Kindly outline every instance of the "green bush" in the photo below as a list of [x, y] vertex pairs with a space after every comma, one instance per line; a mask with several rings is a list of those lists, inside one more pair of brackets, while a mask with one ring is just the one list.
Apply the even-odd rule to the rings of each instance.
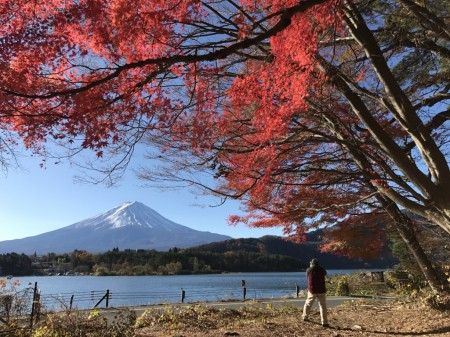
[[335, 293], [336, 296], [349, 296], [350, 292], [349, 280], [347, 275], [343, 276], [341, 276], [338, 281]]

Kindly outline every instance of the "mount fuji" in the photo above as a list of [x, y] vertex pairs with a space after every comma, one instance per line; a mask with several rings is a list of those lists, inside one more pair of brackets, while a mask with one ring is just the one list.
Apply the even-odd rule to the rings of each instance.
[[68, 253], [76, 250], [85, 250], [92, 253], [109, 251], [115, 247], [122, 249], [152, 249], [163, 251], [176, 247], [183, 248], [231, 239], [229, 236], [196, 230], [174, 223], [140, 202], [128, 202], [101, 214], [60, 229], [34, 236], [14, 240], [0, 241], [0, 253], [19, 253], [43, 255], [50, 252], [57, 253]]

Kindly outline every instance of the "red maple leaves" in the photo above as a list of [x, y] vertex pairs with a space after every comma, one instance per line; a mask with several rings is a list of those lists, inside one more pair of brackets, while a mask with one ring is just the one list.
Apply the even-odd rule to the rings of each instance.
[[[336, 0], [214, 1], [113, 0], [47, 1], [5, 0], [0, 3], [2, 28], [0, 55], [0, 128], [24, 140], [26, 146], [40, 152], [49, 138], [67, 145], [76, 152], [80, 149], [90, 149], [99, 157], [108, 157], [122, 150], [128, 156], [132, 147], [147, 137], [155, 137], [163, 155], [170, 148], [195, 156], [199, 167], [214, 166], [218, 183], [214, 192], [242, 199], [247, 207], [248, 216], [231, 218], [231, 222], [241, 221], [256, 226], [282, 226], [287, 235], [301, 237], [306, 230], [338, 223], [349, 224], [356, 214], [360, 216], [380, 207], [379, 195], [448, 226], [446, 199], [435, 190], [435, 181], [445, 182], [449, 174], [438, 146], [422, 124], [414, 128], [407, 123], [420, 121], [407, 98], [426, 97], [420, 86], [402, 89], [389, 69], [387, 60], [373, 54], [372, 47], [385, 42], [375, 38], [364, 20], [375, 20], [377, 9], [366, 8], [360, 12], [354, 3]], [[431, 167], [432, 179], [426, 177], [417, 163]], [[427, 208], [430, 196], [442, 203], [438, 208]], [[391, 52], [401, 59], [404, 51], [401, 46]], [[188, 166], [170, 158], [177, 169]], [[417, 104], [418, 110], [434, 101], [430, 100]], [[378, 247], [379, 239], [373, 239], [374, 249]], [[420, 151], [408, 154], [415, 145]], [[399, 89], [394, 96], [389, 88]]]

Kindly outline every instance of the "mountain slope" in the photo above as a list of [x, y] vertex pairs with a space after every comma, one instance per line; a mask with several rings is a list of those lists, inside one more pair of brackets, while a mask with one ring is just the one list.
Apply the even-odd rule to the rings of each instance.
[[194, 252], [212, 252], [216, 253], [237, 252], [246, 252], [281, 255], [295, 258], [307, 265], [312, 258], [318, 258], [322, 266], [328, 269], [336, 269], [383, 268], [390, 267], [398, 262], [389, 254], [380, 259], [375, 260], [359, 259], [353, 259], [329, 253], [323, 253], [319, 251], [319, 247], [322, 243], [320, 239], [322, 235], [321, 230], [307, 234], [307, 241], [300, 244], [288, 241], [280, 237], [272, 236], [264, 236], [260, 238], [240, 239], [234, 239], [218, 242], [211, 243], [189, 248], [188, 250]]
[[26, 238], [0, 242], [0, 253], [7, 253], [12, 252], [30, 254], [36, 253], [40, 255], [50, 252], [58, 253], [71, 252], [76, 249], [92, 252], [103, 252], [116, 247], [123, 249], [152, 249], [164, 251], [174, 247], [184, 248], [206, 243], [231, 239], [229, 236], [194, 230], [188, 227], [177, 224], [169, 220], [150, 208], [139, 202], [132, 202], [123, 204], [111, 210], [96, 216], [57, 230]]

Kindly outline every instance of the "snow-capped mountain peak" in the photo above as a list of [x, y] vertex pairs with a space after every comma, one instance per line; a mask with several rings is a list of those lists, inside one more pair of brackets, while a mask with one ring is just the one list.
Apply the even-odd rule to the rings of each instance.
[[200, 231], [172, 222], [149, 207], [139, 202], [126, 202], [110, 210], [93, 217], [53, 231], [30, 237], [16, 240], [0, 241], [0, 253], [14, 252], [31, 254], [37, 252], [43, 255], [47, 252], [62, 253], [82, 249], [92, 252], [103, 252], [116, 247], [123, 249], [146, 249], [167, 250], [174, 247], [183, 248], [216, 241], [227, 240], [231, 237], [204, 231]]
[[109, 221], [112, 225], [112, 228], [119, 228], [127, 226], [146, 226], [151, 228], [153, 227], [151, 223], [153, 219], [146, 214], [146, 211], [152, 210], [143, 204], [138, 202], [127, 202], [114, 209], [108, 213], [112, 212], [112, 214], [106, 216], [105, 220]]
[[108, 228], [115, 229], [127, 227], [149, 227], [147, 228], [163, 227], [167, 230], [171, 230], [172, 226], [180, 226], [165, 218], [149, 207], [139, 202], [126, 202], [115, 208], [91, 218], [79, 222], [72, 225], [77, 228], [88, 227], [93, 227], [105, 229]]

